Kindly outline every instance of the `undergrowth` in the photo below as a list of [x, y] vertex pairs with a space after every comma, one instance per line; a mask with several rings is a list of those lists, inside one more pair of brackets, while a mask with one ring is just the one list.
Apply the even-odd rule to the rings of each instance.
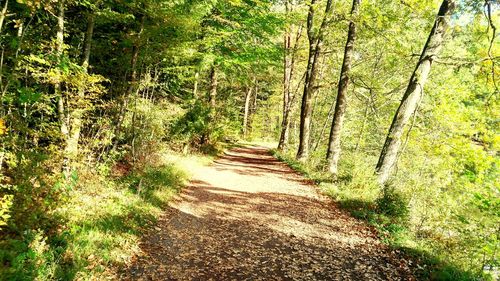
[[112, 177], [98, 174], [88, 171], [79, 175], [78, 185], [67, 194], [66, 199], [51, 215], [59, 223], [51, 229], [34, 227], [18, 235], [7, 236], [0, 240], [0, 280], [99, 280], [117, 278], [114, 269], [127, 263], [135, 254], [139, 253], [139, 241], [144, 230], [153, 226], [162, 212], [162, 208], [180, 189], [189, 177], [188, 168], [209, 162], [210, 158], [202, 155], [194, 156], [164, 155], [163, 164], [154, 166], [150, 165], [139, 171], [130, 171], [124, 175]]

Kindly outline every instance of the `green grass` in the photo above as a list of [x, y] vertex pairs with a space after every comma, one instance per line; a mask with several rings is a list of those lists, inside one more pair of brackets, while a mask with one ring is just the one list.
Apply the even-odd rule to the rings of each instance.
[[132, 257], [140, 252], [139, 243], [143, 232], [153, 226], [162, 212], [162, 208], [183, 186], [189, 177], [186, 168], [209, 163], [211, 158], [200, 155], [187, 157], [170, 154], [165, 155], [161, 165], [149, 167], [139, 172], [132, 172], [123, 177], [111, 179], [109, 177], [90, 174], [82, 175], [78, 185], [69, 195], [66, 201], [51, 215], [58, 218], [59, 225], [51, 230], [40, 230], [35, 227], [11, 239], [2, 239], [0, 243], [0, 280], [91, 280], [116, 279], [115, 269], [129, 262]]
[[304, 164], [292, 157], [280, 152], [276, 149], [271, 149], [270, 151], [274, 157], [275, 157], [279, 160], [284, 162], [294, 170], [298, 172], [307, 178], [313, 181], [317, 184], [326, 183], [332, 183], [332, 177], [326, 173], [315, 167], [310, 166]]
[[480, 274], [462, 270], [457, 266], [444, 261], [444, 256], [434, 252], [425, 242], [415, 239], [408, 225], [409, 215], [408, 202], [402, 195], [394, 191], [391, 187], [383, 188], [378, 185], [370, 167], [363, 166], [366, 161], [353, 161], [357, 164], [342, 169], [349, 171], [340, 174], [337, 180], [333, 181], [331, 176], [320, 167], [315, 167], [309, 164], [300, 162], [288, 155], [272, 149], [273, 155], [309, 179], [313, 180], [319, 186], [323, 193], [335, 200], [344, 209], [350, 212], [352, 216], [365, 221], [376, 229], [381, 240], [392, 248], [398, 251], [418, 264], [415, 274], [419, 280], [489, 280]]

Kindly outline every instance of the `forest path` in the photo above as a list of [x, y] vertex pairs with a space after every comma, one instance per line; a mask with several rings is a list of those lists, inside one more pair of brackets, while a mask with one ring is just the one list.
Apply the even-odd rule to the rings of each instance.
[[212, 164], [193, 171], [195, 176], [188, 186], [170, 204], [155, 229], [145, 236], [141, 245], [143, 255], [135, 258], [133, 262], [121, 275], [122, 280], [412, 280], [405, 262], [389, 250], [377, 239], [372, 230], [340, 209], [328, 198], [319, 194], [314, 186], [283, 163], [271, 156], [266, 148], [252, 146], [231, 149]]

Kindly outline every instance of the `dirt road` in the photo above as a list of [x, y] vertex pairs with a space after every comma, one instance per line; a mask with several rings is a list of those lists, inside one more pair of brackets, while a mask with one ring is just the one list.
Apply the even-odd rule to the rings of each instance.
[[168, 207], [155, 229], [145, 236], [141, 245], [143, 252], [120, 276], [125, 280], [413, 280], [404, 263], [378, 240], [372, 230], [337, 207], [330, 199], [319, 194], [315, 187], [283, 163], [271, 156], [265, 148], [249, 146], [231, 150], [212, 164], [194, 171], [194, 179]]

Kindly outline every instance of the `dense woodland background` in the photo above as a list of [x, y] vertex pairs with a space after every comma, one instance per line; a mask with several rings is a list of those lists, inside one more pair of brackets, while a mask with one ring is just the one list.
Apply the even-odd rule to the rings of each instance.
[[403, 0], [399, 1], [267, 0], [92, 0], [1, 0], [0, 25], [0, 279], [12, 280], [97, 279], [112, 275], [111, 268], [125, 264], [138, 249], [139, 234], [161, 214], [161, 207], [188, 176], [175, 165], [165, 162], [166, 155], [187, 166], [208, 160], [199, 152], [213, 154], [225, 143], [246, 140], [280, 141], [275, 155], [318, 182], [321, 188], [355, 216], [366, 220], [377, 228], [381, 239], [421, 263], [417, 276], [423, 279], [456, 280], [489, 280], [499, 273], [500, 197], [500, 118], [499, 97], [500, 55], [498, 35], [500, 4], [493, 0]]

